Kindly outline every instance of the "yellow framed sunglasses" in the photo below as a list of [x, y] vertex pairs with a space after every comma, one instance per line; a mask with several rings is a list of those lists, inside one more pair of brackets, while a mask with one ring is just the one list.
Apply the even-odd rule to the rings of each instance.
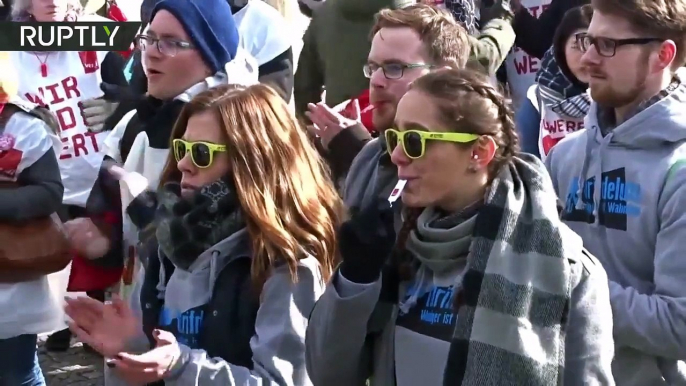
[[201, 168], [206, 168], [212, 165], [215, 153], [220, 152], [226, 152], [226, 146], [212, 143], [199, 141], [197, 142], [186, 141], [182, 139], [175, 139], [172, 142], [174, 155], [178, 164], [181, 160], [190, 152], [191, 160], [196, 167]]
[[422, 157], [425, 153], [427, 140], [461, 143], [466, 143], [473, 142], [481, 136], [477, 134], [445, 132], [432, 132], [417, 130], [411, 130], [401, 131], [394, 129], [386, 129], [385, 136], [388, 154], [391, 154], [400, 143], [404, 152], [409, 159], [417, 159]]

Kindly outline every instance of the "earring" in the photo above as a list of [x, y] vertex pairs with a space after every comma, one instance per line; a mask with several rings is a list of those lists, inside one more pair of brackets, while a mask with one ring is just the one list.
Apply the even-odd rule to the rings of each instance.
[[[476, 173], [477, 171], [478, 170], [476, 165], [471, 165], [468, 167], [468, 171], [471, 173]], [[473, 160], [478, 160], [478, 158], [479, 158], [477, 154], [473, 154], [472, 157]]]

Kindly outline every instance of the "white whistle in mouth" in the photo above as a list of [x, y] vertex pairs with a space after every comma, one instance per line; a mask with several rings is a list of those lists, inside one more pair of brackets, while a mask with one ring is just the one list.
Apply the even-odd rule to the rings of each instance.
[[402, 179], [398, 181], [398, 182], [395, 186], [390, 195], [388, 198], [389, 205], [390, 203], [391, 207], [397, 199], [401, 196], [402, 192], [406, 186], [407, 180]]

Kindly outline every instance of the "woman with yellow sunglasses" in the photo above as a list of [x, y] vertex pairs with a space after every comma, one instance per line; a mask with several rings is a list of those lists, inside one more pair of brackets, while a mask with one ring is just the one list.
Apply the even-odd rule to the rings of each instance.
[[[71, 327], [81, 338], [108, 358], [107, 384], [146, 384], [164, 380], [166, 384], [194, 385], [262, 384], [299, 385], [311, 384], [304, 366], [304, 333], [310, 311], [332, 273], [337, 254], [335, 236], [343, 211], [342, 204], [317, 152], [281, 97], [267, 85], [255, 85], [250, 87], [222, 86], [201, 93], [186, 105], [179, 116], [172, 135], [173, 150], [168, 159], [157, 192], [140, 194], [127, 211], [139, 228], [150, 235], [143, 257], [144, 268], [135, 283], [130, 306], [117, 299], [109, 306], [83, 298], [68, 301], [66, 310], [73, 320]], [[123, 175], [124, 183], [133, 184], [132, 175]], [[150, 213], [154, 214], [154, 223], [146, 228]]]
[[580, 238], [559, 221], [555, 194], [544, 165], [535, 157], [518, 153], [518, 143], [511, 112], [503, 97], [480, 75], [464, 70], [439, 70], [417, 79], [400, 101], [395, 118], [395, 129], [385, 131], [385, 142], [399, 179], [407, 181], [400, 197], [402, 209], [390, 208], [388, 201], [374, 203], [343, 224], [338, 238], [343, 262], [311, 315], [307, 336], [307, 365], [314, 385], [338, 386], [361, 385], [369, 378], [371, 386], [440, 385], [613, 385], [611, 365], [613, 354], [612, 319], [607, 278], [600, 264], [585, 252]]

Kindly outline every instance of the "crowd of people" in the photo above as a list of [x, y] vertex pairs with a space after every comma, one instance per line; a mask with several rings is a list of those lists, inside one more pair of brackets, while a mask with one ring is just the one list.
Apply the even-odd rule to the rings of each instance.
[[[686, 230], [686, 120], [686, 0], [142, 0], [140, 30], [130, 52], [0, 52], [0, 315], [0, 386], [45, 386], [37, 353], [37, 335], [49, 333], [46, 350], [64, 352], [77, 338], [89, 353], [103, 357], [105, 385], [275, 385], [290, 386], [541, 385], [686, 386], [686, 284], [686, 242]], [[0, 3], [6, 21], [65, 22], [122, 20], [114, 0], [95, 7], [77, 0], [14, 0]], [[67, 269], [68, 291], [87, 295], [57, 300], [49, 284], [50, 275]], [[293, 13], [311, 19], [303, 36], [293, 22]]]

